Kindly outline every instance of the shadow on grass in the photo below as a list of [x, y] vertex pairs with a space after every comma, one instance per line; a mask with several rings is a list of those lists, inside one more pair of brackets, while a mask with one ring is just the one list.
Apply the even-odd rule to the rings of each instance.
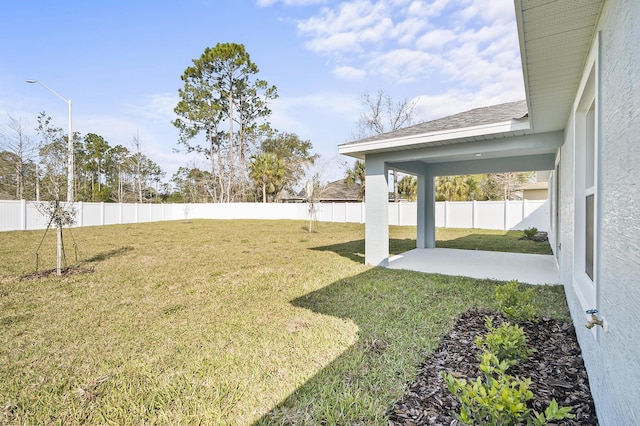
[[552, 254], [551, 248], [548, 242], [536, 242], [531, 240], [521, 239], [523, 232], [514, 231], [510, 231], [504, 234], [491, 234], [479, 233], [466, 235], [453, 239], [436, 241], [436, 247], [467, 250], [476, 250], [534, 254]]
[[[434, 350], [462, 312], [477, 306], [492, 307], [495, 282], [380, 268], [372, 268], [358, 275], [340, 280], [292, 301], [293, 306], [354, 322], [358, 328], [357, 341], [254, 424], [259, 425], [284, 424], [386, 424], [387, 411], [406, 391], [406, 385], [414, 379], [419, 366], [426, 354]], [[327, 248], [354, 259], [358, 242], [352, 242], [353, 248], [350, 244]]]
[[[365, 241], [366, 240], [362, 239], [348, 242], [311, 248], [311, 250], [322, 251], [330, 251], [347, 258], [357, 263], [364, 263]], [[390, 255], [398, 254], [409, 251], [416, 248], [416, 239], [389, 239], [389, 245]]]
[[97, 254], [86, 260], [87, 263], [94, 262], [99, 262], [113, 257], [122, 255], [128, 252], [133, 250], [134, 248], [130, 246], [126, 246]]

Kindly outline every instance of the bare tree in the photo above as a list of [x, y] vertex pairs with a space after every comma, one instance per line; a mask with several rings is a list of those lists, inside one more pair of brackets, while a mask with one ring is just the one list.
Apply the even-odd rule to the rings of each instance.
[[137, 194], [137, 198], [139, 203], [143, 203], [142, 184], [143, 177], [142, 176], [142, 157], [143, 157], [140, 137], [138, 131], [132, 141], [133, 160], [135, 172], [135, 189]]
[[67, 163], [67, 155], [62, 131], [58, 128], [51, 127], [51, 119], [43, 112], [38, 115], [38, 126], [36, 130], [42, 139], [40, 150], [40, 156], [45, 166], [45, 177], [47, 181], [45, 187], [49, 201], [45, 203], [38, 204], [38, 208], [42, 214], [49, 218], [49, 225], [55, 224], [57, 238], [57, 275], [61, 275], [62, 262], [65, 254], [62, 232], [63, 226], [71, 226], [75, 221], [76, 211], [72, 202], [65, 203], [60, 200], [65, 179], [65, 170]]
[[305, 201], [307, 202], [308, 206], [309, 221], [308, 230], [309, 233], [313, 232], [313, 223], [317, 221], [317, 213], [320, 208], [319, 200], [325, 187], [320, 183], [319, 175], [315, 174], [306, 184], [305, 189]]
[[[357, 132], [355, 137], [359, 139], [396, 130], [413, 124], [417, 100], [411, 101], [405, 98], [400, 101], [395, 102], [391, 95], [380, 89], [375, 96], [371, 96], [367, 91], [361, 96], [361, 104], [364, 110], [361, 113], [357, 123]], [[399, 201], [398, 180], [398, 173], [394, 169], [393, 173], [394, 191], [394, 201]]]
[[[13, 173], [15, 177], [15, 198], [20, 200], [25, 199], [25, 190], [28, 165], [35, 166], [34, 159], [37, 153], [37, 144], [26, 131], [22, 118], [16, 119], [8, 114], [8, 124], [0, 129], [0, 148], [5, 151], [11, 154], [8, 158], [12, 159]], [[34, 184], [32, 188], [38, 186], [36, 173]]]

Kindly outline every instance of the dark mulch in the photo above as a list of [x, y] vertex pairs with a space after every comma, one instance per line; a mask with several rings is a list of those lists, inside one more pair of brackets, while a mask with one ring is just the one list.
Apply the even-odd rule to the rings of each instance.
[[[598, 423], [583, 361], [572, 324], [545, 318], [536, 323], [529, 323], [522, 326], [528, 338], [529, 346], [537, 350], [532, 357], [509, 369], [509, 375], [532, 378], [530, 390], [535, 394], [529, 407], [541, 413], [554, 398], [560, 406], [570, 406], [574, 419], [553, 423], [560, 425], [597, 425]], [[448, 390], [444, 381], [440, 376], [441, 372], [456, 372], [457, 376], [474, 380], [478, 375], [478, 349], [475, 344], [476, 336], [485, 334], [484, 316], [492, 316], [494, 327], [499, 325], [506, 320], [500, 315], [483, 311], [473, 311], [463, 314], [450, 334], [445, 337], [436, 352], [421, 365], [418, 379], [410, 386], [408, 394], [395, 404], [390, 413], [389, 426], [400, 425], [459, 425], [453, 414], [459, 411], [459, 402]]]
[[[22, 280], [36, 279], [57, 276], [57, 268], [39, 271], [21, 277]], [[61, 276], [65, 276], [81, 274], [90, 273], [94, 272], [93, 268], [87, 269], [88, 268], [74, 267], [72, 266], [70, 267], [61, 268]]]

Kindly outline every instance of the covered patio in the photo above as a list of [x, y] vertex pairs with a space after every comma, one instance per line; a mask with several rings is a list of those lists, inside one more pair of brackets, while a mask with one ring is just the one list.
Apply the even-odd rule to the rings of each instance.
[[457, 276], [462, 276], [480, 279], [491, 279], [503, 281], [516, 280], [523, 283], [534, 284], [559, 284], [558, 268], [554, 256], [550, 255], [512, 253], [436, 248], [428, 249], [415, 249], [389, 258], [388, 267], [394, 269], [403, 269], [429, 273], [434, 273]]
[[[339, 153], [366, 160], [366, 174], [365, 262], [372, 265], [464, 276], [505, 280], [515, 279], [534, 284], [555, 283], [559, 282], [557, 265], [554, 256], [524, 255], [443, 249], [435, 249], [435, 181], [437, 176], [508, 172], [554, 170], [556, 152], [563, 142], [562, 131], [534, 133], [530, 125], [526, 101], [517, 101], [472, 110], [398, 130], [345, 144], [339, 146]], [[388, 220], [389, 186], [388, 173], [390, 169], [417, 176], [417, 222], [416, 249], [389, 259], [389, 229]], [[556, 235], [549, 235], [553, 247]]]

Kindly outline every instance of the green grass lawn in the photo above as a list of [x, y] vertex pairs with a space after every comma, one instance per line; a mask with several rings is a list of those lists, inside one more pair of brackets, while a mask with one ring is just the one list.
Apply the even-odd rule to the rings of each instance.
[[[65, 230], [66, 255], [73, 261], [74, 243], [83, 268], [93, 269], [93, 273], [28, 280], [19, 278], [35, 270], [35, 252], [44, 232], [0, 232], [0, 424], [363, 424], [386, 424], [386, 411], [405, 392], [426, 352], [433, 351], [461, 313], [475, 306], [494, 307], [493, 294], [496, 282], [367, 267], [363, 263], [364, 225], [319, 223], [316, 233], [306, 233], [304, 221], [199, 221], [195, 220], [73, 229], [72, 235]], [[562, 287], [535, 287], [535, 301], [541, 314], [568, 319]], [[415, 247], [415, 228], [391, 227], [391, 252], [398, 253]], [[55, 235], [48, 234], [39, 255], [40, 268], [54, 268]], [[444, 237], [438, 233], [439, 242], [465, 240], [466, 235]]]
[[535, 242], [531, 240], [523, 239], [523, 231], [517, 231], [483, 230], [470, 229], [438, 228], [436, 231], [436, 247], [474, 250], [501, 251], [519, 253], [542, 254], [552, 254], [551, 248], [548, 243]]

